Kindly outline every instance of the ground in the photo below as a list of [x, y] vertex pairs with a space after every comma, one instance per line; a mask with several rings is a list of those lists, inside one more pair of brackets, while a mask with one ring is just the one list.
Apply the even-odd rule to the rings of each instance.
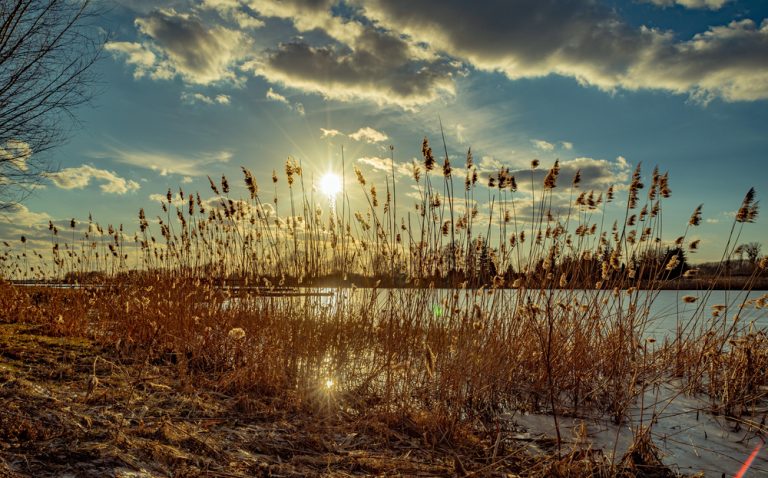
[[[246, 397], [230, 397], [211, 391], [196, 391], [181, 383], [168, 365], [133, 363], [115, 351], [99, 347], [88, 340], [44, 335], [38, 326], [23, 324], [0, 324], [0, 423], [0, 477], [89, 476], [98, 477], [175, 476], [339, 476], [395, 474], [411, 476], [441, 476], [459, 474], [464, 466], [491, 473], [505, 462], [496, 446], [497, 463], [481, 468], [469, 453], [482, 454], [483, 443], [476, 443], [475, 450], [467, 450], [466, 466], [453, 449], [424, 446], [424, 437], [372, 422], [351, 424], [336, 418], [279, 409]], [[519, 450], [506, 450], [510, 456], [519, 454]]]

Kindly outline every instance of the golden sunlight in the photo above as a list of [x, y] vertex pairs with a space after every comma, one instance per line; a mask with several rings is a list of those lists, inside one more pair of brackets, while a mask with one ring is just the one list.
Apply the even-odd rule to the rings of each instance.
[[341, 179], [336, 173], [329, 172], [320, 178], [319, 188], [321, 192], [331, 198], [335, 197], [342, 189], [342, 184]]

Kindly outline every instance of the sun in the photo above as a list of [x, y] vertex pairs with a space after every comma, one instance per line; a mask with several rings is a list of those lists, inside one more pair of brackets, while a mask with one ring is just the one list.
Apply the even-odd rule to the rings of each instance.
[[320, 178], [319, 187], [321, 192], [331, 198], [335, 197], [342, 189], [342, 184], [341, 179], [336, 173], [329, 172]]

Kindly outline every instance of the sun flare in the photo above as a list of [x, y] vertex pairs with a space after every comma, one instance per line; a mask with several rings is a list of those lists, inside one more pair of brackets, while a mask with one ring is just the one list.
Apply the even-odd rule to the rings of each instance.
[[341, 178], [336, 174], [331, 172], [327, 172], [320, 180], [319, 187], [321, 192], [331, 198], [335, 197], [342, 189], [342, 185]]

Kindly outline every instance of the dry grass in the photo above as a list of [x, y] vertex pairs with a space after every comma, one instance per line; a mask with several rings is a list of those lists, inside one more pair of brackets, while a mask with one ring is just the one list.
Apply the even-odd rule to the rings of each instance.
[[[537, 164], [522, 178], [501, 169], [489, 191], [490, 214], [483, 217], [475, 207], [480, 192], [471, 156], [467, 157], [465, 185], [457, 195], [449, 162], [436, 174], [434, 154], [424, 140], [425, 163], [412, 169], [420, 199], [410, 212], [397, 203], [392, 178], [376, 190], [358, 169], [359, 192], [346, 192], [335, 208], [325, 208], [305, 180], [300, 163], [286, 164], [289, 205], [282, 205], [285, 195], [264, 201], [252, 174], [245, 170], [246, 199], [232, 199], [228, 180], [210, 183], [216, 199], [205, 201], [198, 194], [168, 193], [162, 216], [151, 222], [142, 209], [134, 242], [120, 227], [103, 229], [92, 221], [79, 239], [73, 219], [71, 240], [51, 224], [53, 266], [30, 265], [30, 257], [6, 251], [2, 265], [7, 278], [19, 273], [90, 281], [91, 287], [77, 290], [0, 286], [0, 322], [34, 324], [48, 337], [84, 337], [105, 353], [94, 354], [85, 402], [96, 400], [101, 390], [122, 409], [163, 410], [202, 394], [218, 420], [224, 415], [248, 421], [267, 410], [285, 414], [291, 440], [307, 440], [313, 422], [323, 427], [322, 438], [345, 431], [374, 441], [360, 458], [329, 449], [306, 456], [298, 469], [415, 473], [424, 465], [427, 474], [493, 474], [501, 471], [538, 476], [605, 476], [644, 474], [647, 465], [666, 477], [646, 429], [622, 461], [574, 449], [559, 435], [558, 416], [607, 416], [619, 425], [647, 386], [670, 377], [682, 378], [687, 390], [708, 393], [715, 411], [740, 418], [764, 399], [768, 353], [765, 332], [739, 322], [731, 310], [727, 322], [701, 314], [668, 340], [650, 346], [646, 338], [650, 306], [662, 282], [682, 273], [679, 256], [666, 254], [660, 235], [663, 204], [670, 194], [667, 176], [654, 170], [646, 196], [638, 167], [629, 186], [624, 214], [610, 225], [606, 203], [614, 200], [614, 191], [581, 191], [579, 174], [568, 186], [558, 188], [559, 164], [541, 173]], [[346, 278], [365, 273], [376, 280], [409, 288], [336, 288], [334, 297], [264, 297], [221, 286], [228, 282], [269, 287], [310, 283], [322, 277]], [[501, 424], [504, 416], [521, 411], [550, 413], [558, 431], [545, 454], [526, 453]], [[132, 450], [140, 449], [140, 434], [201, 433], [200, 422], [193, 431], [159, 417], [142, 433], [133, 422], [128, 433], [118, 422], [109, 443]], [[162, 447], [152, 451], [157, 463], [189, 463], [196, 452], [165, 436]], [[753, 191], [744, 200], [724, 254], [730, 255], [744, 223], [754, 221], [757, 211]], [[45, 426], [38, 432], [19, 425], [27, 443], [47, 439]], [[700, 223], [701, 210], [697, 208], [678, 243], [685, 244], [688, 229]], [[282, 456], [279, 447], [255, 452], [269, 457]], [[564, 209], [552, 206], [563, 194], [571, 200]], [[368, 207], [352, 212], [348, 196]], [[204, 453], [232, 455], [235, 451], [221, 447]], [[517, 217], [527, 200], [532, 215]], [[526, 193], [516, 190], [524, 180], [532, 185]], [[319, 445], [303, 443], [292, 447], [316, 450]], [[434, 284], [461, 286], [450, 290], [435, 289]], [[763, 271], [757, 266], [747, 290]], [[292, 214], [278, 216], [278, 206]], [[208, 419], [204, 411], [191, 416]], [[396, 455], [406, 448], [414, 454]]]

